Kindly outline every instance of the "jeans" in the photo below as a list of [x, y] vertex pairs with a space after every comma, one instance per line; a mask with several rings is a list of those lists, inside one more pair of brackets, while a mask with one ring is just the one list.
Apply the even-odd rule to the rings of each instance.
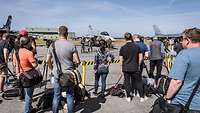
[[24, 88], [25, 94], [25, 109], [24, 113], [30, 113], [32, 106], [31, 107], [32, 102], [32, 98], [34, 90], [34, 87], [29, 87], [31, 88]]
[[24, 100], [25, 96], [24, 88], [21, 88], [20, 86], [19, 91], [19, 100]]
[[[62, 88], [60, 84], [58, 79], [56, 78], [54, 78], [54, 85], [53, 83], [54, 87], [54, 93], [53, 104], [52, 109], [53, 113], [58, 113], [59, 111], [59, 107], [61, 99], [61, 94]], [[68, 113], [74, 113], [74, 90], [72, 86], [71, 87], [67, 87], [66, 90], [66, 99], [67, 103]]]
[[97, 92], [99, 84], [99, 80], [101, 76], [101, 83], [102, 85], [101, 90], [101, 94], [104, 94], [106, 89], [106, 80], [108, 73], [95, 73], [95, 92]]

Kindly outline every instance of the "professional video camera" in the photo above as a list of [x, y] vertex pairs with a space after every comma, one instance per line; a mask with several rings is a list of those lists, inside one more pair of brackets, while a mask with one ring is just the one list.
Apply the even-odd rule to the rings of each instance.
[[44, 42], [45, 40], [47, 48], [51, 47], [49, 46], [55, 41], [51, 39], [45, 39], [47, 38], [43, 39]]
[[19, 45], [20, 44], [17, 44], [18, 37], [16, 35], [12, 34], [8, 34], [7, 37], [7, 41], [9, 49], [9, 51], [12, 51], [12, 49], [16, 49]]

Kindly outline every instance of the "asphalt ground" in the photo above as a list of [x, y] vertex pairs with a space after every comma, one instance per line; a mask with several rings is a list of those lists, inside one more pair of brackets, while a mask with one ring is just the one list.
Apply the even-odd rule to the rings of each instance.
[[[147, 101], [142, 102], [138, 101], [141, 99], [138, 97], [134, 97], [131, 102], [127, 102], [125, 98], [121, 98], [113, 96], [107, 95], [104, 99], [102, 98], [97, 97], [93, 95], [92, 94], [93, 91], [94, 77], [93, 65], [90, 65], [86, 67], [86, 88], [89, 92], [91, 94], [91, 98], [84, 101], [78, 105], [75, 109], [76, 113], [147, 113], [150, 111], [154, 101], [156, 98], [155, 96], [149, 97]], [[18, 97], [10, 97], [8, 101], [3, 99], [2, 98], [3, 102], [0, 102], [0, 113], [22, 113], [23, 111], [24, 102], [18, 101]], [[110, 67], [110, 71], [107, 77], [107, 89], [108, 89], [116, 83], [122, 73], [121, 72], [121, 68], [119, 64], [111, 64]], [[90, 61], [94, 59], [95, 52], [87, 53], [80, 53], [80, 47], [76, 47], [78, 48], [81, 60], [90, 60]], [[38, 54], [38, 58], [41, 59], [45, 55], [47, 50], [45, 46], [41, 47], [37, 47]], [[119, 46], [118, 49], [111, 50], [111, 53], [114, 54], [115, 58], [118, 59], [119, 50]], [[39, 94], [39, 93], [44, 91], [44, 85], [43, 87], [35, 89], [34, 94], [35, 95]], [[42, 95], [38, 95], [40, 96], [34, 96], [33, 100], [34, 100], [33, 104], [32, 104], [34, 108], [36, 106], [37, 98]], [[36, 112], [38, 113], [51, 113], [51, 109], [46, 111]], [[51, 88], [52, 87], [50, 83], [48, 81], [47, 88]], [[79, 66], [78, 70], [82, 73], [82, 66]], [[147, 75], [145, 71], [143, 71], [143, 75], [145, 76]], [[40, 69], [42, 70], [44, 66], [40, 65]], [[123, 83], [123, 77], [120, 82], [121, 83]], [[63, 110], [60, 110], [60, 113], [63, 113]], [[146, 61], [147, 67], [148, 65], [148, 61]], [[163, 73], [167, 72], [164, 69]], [[66, 111], [64, 108], [64, 112], [66, 113]], [[95, 47], [94, 50], [96, 49]], [[100, 92], [100, 87], [99, 90]]]

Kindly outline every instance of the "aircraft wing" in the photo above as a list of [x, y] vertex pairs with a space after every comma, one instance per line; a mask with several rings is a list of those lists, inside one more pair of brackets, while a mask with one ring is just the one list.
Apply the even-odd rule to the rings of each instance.
[[162, 34], [158, 26], [157, 25], [153, 25], [153, 27], [155, 34], [156, 37], [160, 37], [173, 38], [181, 37], [183, 35], [181, 33], [173, 34]]
[[181, 37], [183, 35], [180, 33], [178, 34], [166, 34], [165, 37]]
[[154, 36], [159, 37], [174, 38], [181, 37], [182, 36], [181, 32], [180, 34], [157, 34]]

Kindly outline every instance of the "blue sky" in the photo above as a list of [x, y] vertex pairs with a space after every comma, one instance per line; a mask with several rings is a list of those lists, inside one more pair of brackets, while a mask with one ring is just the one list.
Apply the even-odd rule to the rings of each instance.
[[152, 36], [154, 33], [152, 26], [153, 24], [158, 25], [162, 33], [177, 33], [181, 32], [186, 28], [192, 27], [196, 27], [200, 28], [200, 0], [0, 0], [0, 26], [4, 24], [8, 15], [11, 14], [13, 17], [12, 24], [12, 28], [16, 30], [27, 27], [57, 27], [61, 25], [65, 25], [69, 27], [70, 31], [74, 31], [78, 35], [83, 35], [89, 32], [88, 26], [92, 24], [93, 31], [97, 33], [103, 31], [108, 31], [111, 35], [116, 36], [122, 36], [124, 32], [128, 32], [140, 34], [147, 36], [148, 35]]

